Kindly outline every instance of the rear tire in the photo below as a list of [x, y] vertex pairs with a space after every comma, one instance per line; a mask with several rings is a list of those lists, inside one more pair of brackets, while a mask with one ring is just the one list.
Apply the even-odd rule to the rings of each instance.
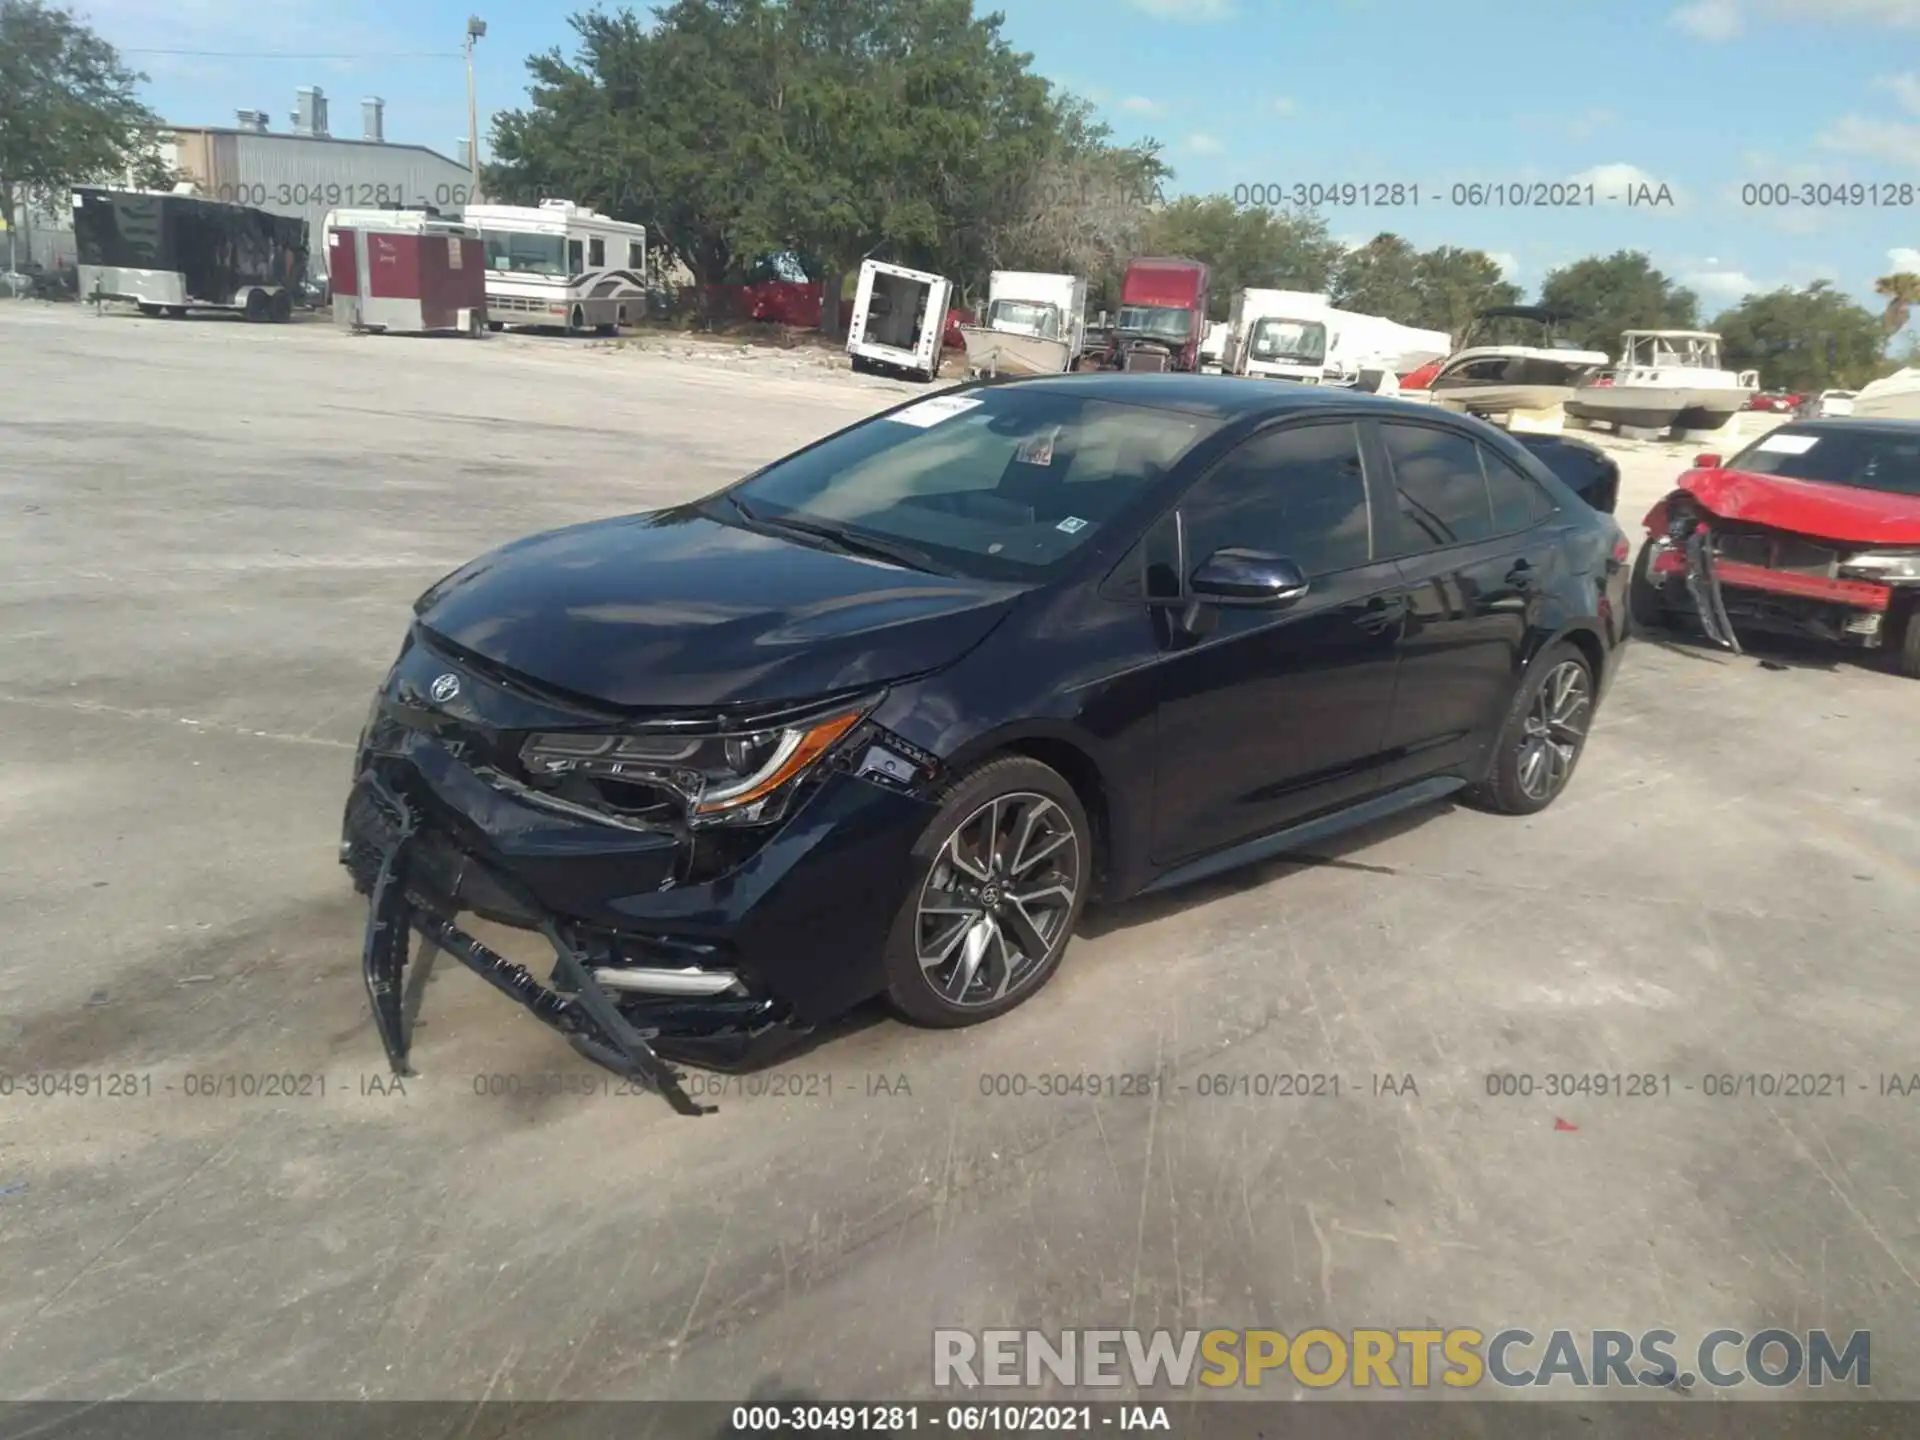
[[1543, 810], [1562, 794], [1583, 754], [1595, 707], [1595, 681], [1589, 663], [1577, 648], [1565, 641], [1548, 647], [1529, 664], [1502, 725], [1486, 777], [1468, 791], [1467, 798], [1480, 807], [1511, 815], [1529, 815]]
[[502, 331], [504, 327], [504, 322], [496, 320], [488, 320], [485, 327], [491, 332], [497, 333]]
[[269, 308], [269, 318], [274, 323], [286, 323], [291, 321], [293, 310], [292, 299], [289, 292], [282, 290], [272, 296]]
[[158, 318], [164, 315], [164, 308], [157, 304], [141, 302], [138, 306], [140, 313], [144, 316], [151, 318]]
[[1650, 569], [1653, 551], [1652, 542], [1648, 541], [1641, 545], [1630, 574], [1628, 590], [1628, 606], [1631, 623], [1636, 633], [1669, 628], [1670, 614], [1662, 598], [1661, 587], [1654, 582]]
[[265, 293], [257, 288], [249, 292], [244, 308], [244, 317], [248, 322], [263, 323], [268, 320], [271, 307], [269, 298]]
[[905, 1019], [932, 1028], [960, 1028], [1002, 1015], [1039, 993], [1056, 972], [1083, 910], [1092, 873], [1092, 839], [1084, 808], [1071, 786], [1053, 769], [1027, 757], [1011, 756], [983, 764], [949, 788], [938, 812], [914, 846], [916, 884], [903, 903], [887, 942], [888, 1003]]

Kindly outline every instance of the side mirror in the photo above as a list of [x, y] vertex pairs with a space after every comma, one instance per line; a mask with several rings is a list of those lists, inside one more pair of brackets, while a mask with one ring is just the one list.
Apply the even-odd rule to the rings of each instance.
[[1287, 557], [1254, 550], [1230, 547], [1215, 551], [1193, 572], [1189, 584], [1190, 597], [1202, 603], [1235, 606], [1280, 606], [1292, 603], [1308, 593], [1309, 581], [1298, 565]]
[[1698, 454], [1693, 462], [1696, 469], [1715, 469], [1720, 468], [1722, 457], [1715, 453]]

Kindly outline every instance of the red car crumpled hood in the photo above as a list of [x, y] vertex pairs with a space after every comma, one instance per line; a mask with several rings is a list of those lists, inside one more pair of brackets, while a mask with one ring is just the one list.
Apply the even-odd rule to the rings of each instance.
[[1725, 469], [1690, 470], [1677, 481], [1677, 488], [1694, 496], [1704, 507], [1719, 517], [1839, 542], [1861, 545], [1920, 545], [1920, 497]]

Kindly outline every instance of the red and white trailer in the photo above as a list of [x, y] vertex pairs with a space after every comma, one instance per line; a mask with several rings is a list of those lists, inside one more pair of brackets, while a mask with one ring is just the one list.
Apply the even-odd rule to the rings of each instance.
[[335, 323], [343, 329], [389, 333], [454, 332], [476, 337], [486, 333], [486, 272], [484, 244], [478, 230], [457, 219], [420, 209], [345, 209], [329, 212], [325, 221], [328, 274]]

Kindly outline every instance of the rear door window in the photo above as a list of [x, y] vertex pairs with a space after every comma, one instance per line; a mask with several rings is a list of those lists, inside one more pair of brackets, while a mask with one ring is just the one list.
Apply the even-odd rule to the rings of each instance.
[[1416, 553], [1484, 540], [1496, 534], [1486, 479], [1480, 463], [1478, 445], [1465, 435], [1442, 427], [1384, 422], [1379, 429], [1389, 460], [1396, 494], [1400, 553]]
[[1554, 502], [1542, 486], [1518, 470], [1506, 459], [1482, 445], [1479, 450], [1492, 513], [1493, 534], [1508, 534], [1524, 530], [1548, 517], [1555, 510]]

